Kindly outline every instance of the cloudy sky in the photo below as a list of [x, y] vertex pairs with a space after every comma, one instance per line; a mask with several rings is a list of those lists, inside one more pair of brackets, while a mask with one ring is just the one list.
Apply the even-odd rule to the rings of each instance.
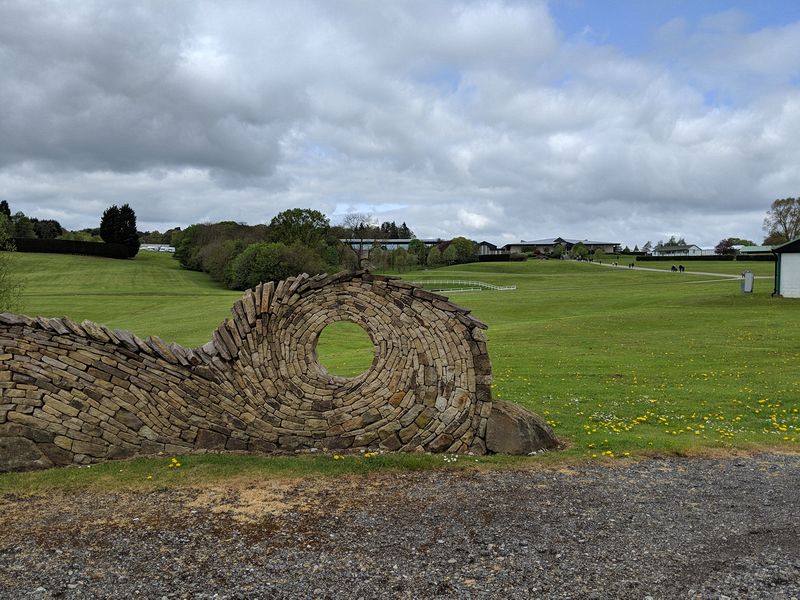
[[465, 236], [494, 243], [559, 236], [641, 244], [677, 235], [707, 247], [728, 236], [763, 240], [762, 221], [772, 199], [800, 195], [800, 1], [515, 0], [497, 1], [362, 0], [178, 1], [0, 0], [0, 197], [29, 216], [56, 219], [70, 229], [97, 226], [104, 207], [129, 202], [143, 231], [226, 219], [261, 224], [288, 207], [316, 208], [336, 222], [348, 211], [372, 212], [378, 220], [406, 221], [419, 237]]

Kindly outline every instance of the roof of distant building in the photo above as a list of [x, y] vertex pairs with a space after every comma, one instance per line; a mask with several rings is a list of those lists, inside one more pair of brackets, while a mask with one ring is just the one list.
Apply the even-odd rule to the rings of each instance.
[[535, 245], [555, 245], [559, 243], [568, 243], [574, 245], [581, 243], [585, 245], [618, 245], [620, 242], [598, 241], [594, 241], [586, 239], [581, 240], [577, 239], [572, 239], [560, 237], [550, 238], [536, 240], [521, 240], [519, 243]]
[[800, 237], [790, 241], [772, 248], [775, 253], [794, 252], [800, 252]]
[[771, 252], [774, 246], [766, 245], [764, 246], [743, 246], [738, 249], [740, 253], [745, 253], [743, 254], [752, 253], [762, 253]]
[[694, 244], [687, 244], [683, 245], [658, 246], [654, 248], [654, 251], [662, 252], [667, 251], [667, 252], [672, 251], [688, 250], [692, 248], [700, 249], [700, 247]]

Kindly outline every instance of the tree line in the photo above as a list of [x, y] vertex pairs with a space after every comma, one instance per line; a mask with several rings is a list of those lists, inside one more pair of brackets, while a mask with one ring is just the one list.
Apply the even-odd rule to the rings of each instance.
[[[388, 221], [378, 225], [363, 215], [347, 215], [340, 224], [332, 225], [325, 215], [313, 209], [295, 208], [280, 212], [265, 225], [249, 225], [229, 221], [211, 224], [195, 224], [171, 234], [171, 241], [175, 248], [175, 256], [183, 268], [205, 272], [231, 289], [248, 289], [263, 281], [275, 281], [303, 272], [310, 274], [368, 267], [401, 271], [416, 266], [438, 266], [471, 260], [475, 253], [475, 244], [463, 237], [441, 242], [429, 249], [413, 232], [404, 222], [400, 226]], [[411, 240], [407, 248], [388, 250], [379, 243], [368, 240]]]
[[[85, 229], [77, 232], [67, 231], [57, 220], [30, 217], [19, 211], [13, 214], [7, 200], [1, 200], [0, 205], [0, 235], [4, 241], [0, 249], [10, 246], [13, 239], [61, 240], [83, 242], [101, 242], [121, 244], [127, 248], [128, 257], [132, 259], [138, 252], [140, 244], [135, 212], [127, 203], [119, 207], [114, 205], [106, 209], [101, 218], [99, 227], [95, 229]], [[45, 251], [58, 252], [58, 244], [50, 244]]]

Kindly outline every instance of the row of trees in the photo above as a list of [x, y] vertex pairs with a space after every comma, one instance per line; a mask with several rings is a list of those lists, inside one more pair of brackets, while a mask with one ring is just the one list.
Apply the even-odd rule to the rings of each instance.
[[39, 219], [26, 216], [23, 212], [17, 212], [12, 214], [10, 206], [5, 199], [0, 202], [0, 214], [4, 224], [3, 226], [6, 233], [13, 238], [28, 238], [55, 239], [64, 234], [65, 230], [58, 221], [50, 219]]
[[[13, 271], [9, 252], [14, 250], [14, 246], [11, 238], [11, 221], [8, 214], [0, 208], [0, 252], [0, 287], [0, 312], [14, 311], [18, 308], [21, 288], [21, 283]], [[7, 203], [3, 201], [6, 209]]]
[[[184, 230], [173, 232], [171, 237], [175, 250], [175, 256], [184, 268], [205, 272], [231, 289], [246, 289], [262, 281], [277, 280], [303, 272], [314, 274], [345, 269], [358, 269], [368, 265], [374, 268], [401, 270], [421, 265], [438, 266], [471, 260], [475, 253], [475, 243], [462, 237], [429, 248], [420, 240], [413, 238], [413, 233], [404, 222], [399, 227], [393, 222], [385, 222], [378, 226], [365, 215], [347, 215], [339, 225], [331, 225], [327, 217], [317, 210], [296, 208], [281, 212], [266, 225], [248, 225], [232, 222], [192, 225]], [[389, 250], [377, 243], [365, 242], [374, 239], [411, 239], [408, 250], [402, 248]], [[365, 240], [363, 247], [357, 243], [341, 243], [340, 239]]]
[[[378, 269], [390, 269], [400, 271], [420, 266], [437, 267], [474, 261], [476, 246], [474, 242], [464, 237], [457, 237], [447, 241], [442, 241], [430, 247], [420, 240], [412, 239], [407, 250], [403, 248], [399, 248], [392, 250], [386, 250], [376, 243], [371, 248], [368, 253], [369, 264]], [[394, 238], [398, 239], [409, 239], [407, 238]]]
[[[777, 199], [772, 202], [762, 225], [766, 235], [763, 241], [763, 245], [779, 245], [795, 239], [800, 238], [800, 197], [788, 197], [781, 199]], [[715, 254], [728, 255], [737, 253], [733, 246], [753, 246], [757, 245], [754, 241], [742, 238], [729, 237], [722, 240], [715, 246]], [[659, 241], [655, 246], [655, 250], [664, 246], [687, 245], [683, 237], [677, 238], [672, 235], [667, 242]], [[653, 247], [649, 241], [643, 246], [642, 251], [649, 252]]]
[[129, 257], [135, 256], [139, 248], [139, 241], [135, 213], [129, 205], [125, 204], [121, 207], [114, 205], [105, 210], [102, 216], [99, 229], [71, 232], [64, 229], [58, 221], [50, 219], [40, 219], [29, 217], [20, 211], [12, 215], [10, 207], [6, 200], [1, 200], [0, 205], [0, 234], [6, 239], [33, 239], [52, 240], [99, 241], [122, 244], [127, 247]]
[[214, 224], [196, 224], [171, 234], [176, 256], [184, 268], [205, 272], [231, 289], [245, 289], [263, 281], [277, 280], [302, 272], [314, 274], [337, 269], [344, 261], [344, 251], [340, 242], [333, 235], [329, 221], [320, 211], [296, 208], [284, 211], [275, 216], [268, 225], [247, 225], [228, 221]]

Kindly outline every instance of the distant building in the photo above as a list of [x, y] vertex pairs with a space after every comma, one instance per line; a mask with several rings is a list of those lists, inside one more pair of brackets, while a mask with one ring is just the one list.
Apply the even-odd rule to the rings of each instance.
[[[345, 238], [339, 240], [343, 243], [350, 245], [353, 250], [366, 254], [377, 244], [384, 250], [390, 251], [402, 248], [407, 251], [411, 242], [415, 238], [405, 239], [390, 239], [368, 238], [361, 239], [357, 238]], [[420, 239], [427, 247], [431, 247], [442, 242], [442, 239]]]
[[[654, 256], [670, 257], [689, 256], [701, 256], [708, 253], [695, 244], [687, 244], [685, 245], [680, 245], [662, 246], [654, 248], [651, 254]], [[713, 250], [711, 252], [713, 255]]]
[[477, 255], [484, 255], [497, 254], [502, 251], [495, 245], [486, 241], [482, 241], [477, 244]]
[[778, 246], [774, 247], [772, 251], [776, 255], [775, 278], [775, 287], [773, 295], [779, 295], [788, 298], [800, 298], [800, 237], [794, 240]]
[[737, 250], [740, 255], [760, 256], [764, 255], [768, 255], [772, 254], [773, 246], [733, 246]]
[[164, 244], [140, 244], [140, 250], [147, 251], [166, 252], [175, 253], [175, 247], [170, 245]]
[[504, 252], [517, 253], [536, 253], [547, 254], [551, 253], [556, 246], [561, 245], [567, 252], [580, 243], [584, 245], [590, 253], [599, 249], [607, 253], [614, 253], [619, 251], [620, 243], [618, 242], [594, 241], [586, 239], [582, 240], [557, 237], [530, 241], [522, 240], [518, 243], [513, 243], [507, 244], [500, 249]]

